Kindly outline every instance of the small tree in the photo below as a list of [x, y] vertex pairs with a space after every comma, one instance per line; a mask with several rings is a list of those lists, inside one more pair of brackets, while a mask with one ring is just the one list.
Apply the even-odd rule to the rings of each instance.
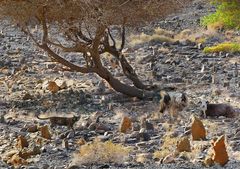
[[[166, 16], [183, 7], [183, 3], [179, 0], [0, 0], [0, 16], [10, 18], [13, 23], [18, 24], [27, 35], [30, 36], [37, 46], [45, 51], [57, 62], [65, 66], [66, 70], [84, 73], [95, 73], [108, 82], [113, 89], [129, 96], [143, 98], [143, 90], [148, 90], [152, 88], [143, 84], [139, 79], [136, 73], [122, 52], [125, 45], [125, 33], [126, 27], [136, 27], [140, 25]], [[102, 54], [109, 53], [115, 57], [119, 62], [125, 76], [133, 82], [133, 85], [126, 84], [115, 78], [107, 68], [102, 64]], [[65, 59], [64, 55], [71, 52], [79, 56], [79, 59], [85, 59], [84, 65], [77, 65]], [[113, 30], [121, 35], [121, 45], [117, 48], [116, 41], [117, 36], [113, 34]], [[41, 28], [32, 33], [31, 28], [39, 24]], [[188, 3], [192, 0], [184, 0], [184, 4]]]

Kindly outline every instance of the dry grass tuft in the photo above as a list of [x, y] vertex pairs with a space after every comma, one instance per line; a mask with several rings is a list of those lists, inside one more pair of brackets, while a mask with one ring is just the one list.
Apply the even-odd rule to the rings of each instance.
[[189, 37], [193, 34], [192, 30], [188, 29], [184, 29], [186, 30], [183, 30], [178, 34], [174, 37], [179, 40], [184, 39], [189, 39], [190, 41]]
[[174, 37], [174, 32], [163, 29], [159, 27], [155, 29], [154, 30], [155, 34], [164, 36], [172, 38]]
[[207, 131], [209, 132], [207, 133], [217, 133], [219, 130], [219, 125], [216, 123], [211, 122], [213, 121], [206, 120], [201, 121], [203, 122], [205, 126]]
[[181, 41], [184, 40], [189, 40], [193, 42], [200, 43], [204, 43], [206, 40], [205, 34], [203, 30], [199, 30], [198, 32], [193, 31], [189, 29], [186, 29], [182, 31], [178, 34], [174, 36], [174, 39], [177, 40]]
[[240, 36], [235, 36], [237, 37], [233, 37], [235, 38], [233, 39], [235, 42], [240, 44]]
[[217, 45], [210, 47], [205, 47], [204, 50], [205, 53], [209, 53], [224, 52], [229, 52], [231, 53], [240, 52], [240, 45], [239, 43], [225, 42], [223, 43], [221, 43]]
[[79, 165], [84, 164], [88, 165], [93, 164], [99, 164], [110, 163], [121, 164], [128, 159], [130, 150], [131, 149], [123, 146], [124, 145], [119, 144], [115, 144], [110, 141], [104, 142], [98, 141], [100, 140], [96, 140], [89, 144], [81, 145], [79, 153], [76, 153], [74, 156], [73, 163]]
[[167, 48], [161, 47], [158, 49], [159, 52], [164, 53], [169, 53], [171, 51]]
[[171, 154], [172, 152], [168, 149], [162, 149], [164, 150], [155, 151], [153, 155], [153, 158], [156, 159], [162, 159], [166, 157], [166, 156]]
[[155, 33], [152, 35], [148, 35], [144, 33], [139, 34], [141, 35], [134, 35], [130, 36], [130, 45], [134, 46], [136, 45], [145, 43], [153, 41], [160, 42], [160, 43], [164, 42], [173, 43], [174, 41], [174, 39], [163, 34], [164, 35], [162, 35]]
[[163, 139], [163, 145], [162, 145], [160, 150], [159, 151], [155, 151], [153, 155], [153, 158], [161, 159], [166, 157], [166, 156], [171, 154], [175, 152], [178, 139], [179, 138], [173, 137], [171, 137], [170, 133], [166, 135], [165, 136]]

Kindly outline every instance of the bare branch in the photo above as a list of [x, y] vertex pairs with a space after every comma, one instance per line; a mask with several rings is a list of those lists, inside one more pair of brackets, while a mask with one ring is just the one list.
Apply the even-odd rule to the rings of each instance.
[[[91, 39], [90, 39], [83, 34], [81, 28], [81, 26], [78, 27], [80, 28], [74, 27], [72, 27], [67, 30], [69, 31], [66, 31], [66, 33], [69, 39], [75, 42], [80, 41], [82, 41], [88, 43], [88, 44], [91, 43]], [[72, 37], [73, 36], [77, 39], [73, 39]]]
[[42, 42], [44, 44], [46, 44], [48, 40], [48, 28], [46, 18], [45, 11], [45, 7], [43, 7], [42, 14], [42, 21], [41, 19], [42, 23], [42, 27], [43, 31]]
[[113, 45], [116, 49], [116, 42], [111, 33], [110, 29], [108, 27], [108, 34], [111, 39], [113, 43]]
[[64, 52], [77, 52], [84, 53], [88, 51], [88, 48], [86, 44], [82, 43], [78, 42], [80, 43], [75, 44], [75, 46], [73, 47], [67, 47], [63, 46], [60, 42], [58, 43], [53, 42], [48, 39], [47, 42], [47, 43], [55, 46], [62, 49]]
[[[42, 46], [41, 45], [37, 40], [32, 34], [27, 26], [26, 25], [23, 29], [22, 27], [22, 31], [31, 38], [38, 47]], [[24, 30], [24, 28], [25, 28], [25, 29]]]
[[68, 61], [57, 54], [49, 48], [47, 44], [44, 44], [40, 47], [44, 50], [51, 56], [59, 63], [60, 63], [65, 66], [69, 68], [69, 70], [78, 72], [85, 73], [96, 72], [96, 70], [97, 69], [93, 68], [88, 67], [90, 68], [82, 67], [78, 66]]
[[121, 7], [125, 5], [132, 0], [128, 0], [119, 5], [119, 7]]
[[103, 67], [102, 64], [100, 57], [100, 54], [99, 54], [101, 42], [104, 37], [106, 28], [104, 25], [99, 25], [96, 30], [96, 33], [92, 43], [92, 47], [90, 51], [91, 55], [92, 58], [96, 68], [100, 68]]
[[121, 47], [119, 51], [122, 52], [123, 49], [125, 45], [125, 26], [123, 24], [122, 29], [122, 40]]
[[99, 51], [99, 47], [101, 43], [102, 38], [104, 38], [105, 28], [106, 30], [105, 26], [99, 26], [96, 31], [96, 34], [93, 40], [92, 45], [92, 51], [94, 54], [94, 55], [98, 54], [96, 55], [100, 54], [98, 53]]
[[[85, 28], [87, 32], [89, 37], [89, 41], [91, 42], [93, 38], [93, 37], [90, 30], [89, 25], [88, 26], [85, 22]], [[87, 38], [86, 35], [85, 37]], [[80, 28], [80, 30], [81, 30], [81, 29]]]
[[77, 35], [78, 37], [79, 38], [84, 41], [88, 43], [91, 43], [93, 41], [85, 36], [84, 35], [81, 30], [79, 30]]

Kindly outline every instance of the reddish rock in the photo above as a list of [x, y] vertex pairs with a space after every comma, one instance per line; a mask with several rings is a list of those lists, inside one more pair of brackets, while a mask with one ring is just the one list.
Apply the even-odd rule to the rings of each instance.
[[16, 147], [22, 149], [25, 147], [28, 147], [28, 143], [27, 139], [23, 136], [19, 136], [17, 139], [17, 143]]
[[120, 132], [125, 133], [132, 128], [132, 122], [130, 118], [126, 116], [124, 117], [123, 118], [120, 125], [120, 130], [119, 128]]
[[44, 126], [43, 126], [40, 128], [41, 136], [46, 139], [51, 139], [51, 134], [50, 133], [47, 125], [46, 125]]
[[18, 167], [22, 165], [27, 165], [27, 161], [19, 156], [18, 154], [14, 154], [11, 158], [12, 159], [8, 160], [7, 164], [8, 163], [12, 165], [17, 168]]
[[223, 134], [222, 136], [220, 136], [217, 140], [212, 142], [213, 150], [214, 150], [213, 161], [221, 165], [222, 166], [223, 166], [228, 162], [229, 158], [226, 148], [225, 143], [225, 138]]
[[55, 83], [57, 82], [51, 81], [48, 83], [47, 89], [53, 93], [57, 93], [60, 89], [60, 87]]
[[193, 117], [192, 120], [191, 128], [192, 138], [194, 140], [205, 140], [206, 138], [206, 131], [203, 124], [201, 120], [196, 117]]
[[167, 155], [162, 161], [163, 164], [166, 164], [175, 163], [175, 155], [173, 154], [169, 154], [171, 155]]
[[191, 152], [191, 147], [189, 139], [186, 137], [182, 137], [184, 138], [180, 138], [177, 144], [177, 148], [178, 152], [182, 152], [186, 151], [187, 152]]

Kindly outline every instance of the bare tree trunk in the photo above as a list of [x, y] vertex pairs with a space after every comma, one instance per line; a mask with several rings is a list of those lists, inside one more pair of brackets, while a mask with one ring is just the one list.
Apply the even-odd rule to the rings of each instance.
[[112, 75], [106, 68], [102, 67], [98, 69], [96, 73], [102, 78], [106, 80], [112, 88], [118, 92], [122, 93], [131, 97], [138, 97], [136, 98], [142, 99], [144, 98], [144, 94], [143, 90], [141, 90], [135, 87], [136, 86], [131, 86], [123, 83], [119, 80], [113, 77]]
[[137, 97], [141, 99], [144, 97], [143, 92], [143, 91], [133, 86], [130, 86], [121, 82], [117, 79], [113, 77], [113, 76], [102, 64], [100, 57], [99, 50], [98, 51], [100, 44], [101, 40], [105, 33], [105, 29], [104, 29], [100, 27], [96, 32], [96, 35], [94, 41], [93, 39], [93, 44], [91, 52], [92, 57], [94, 61], [96, 70], [95, 72], [101, 77], [107, 81], [112, 88], [118, 92], [122, 93], [131, 97]]

